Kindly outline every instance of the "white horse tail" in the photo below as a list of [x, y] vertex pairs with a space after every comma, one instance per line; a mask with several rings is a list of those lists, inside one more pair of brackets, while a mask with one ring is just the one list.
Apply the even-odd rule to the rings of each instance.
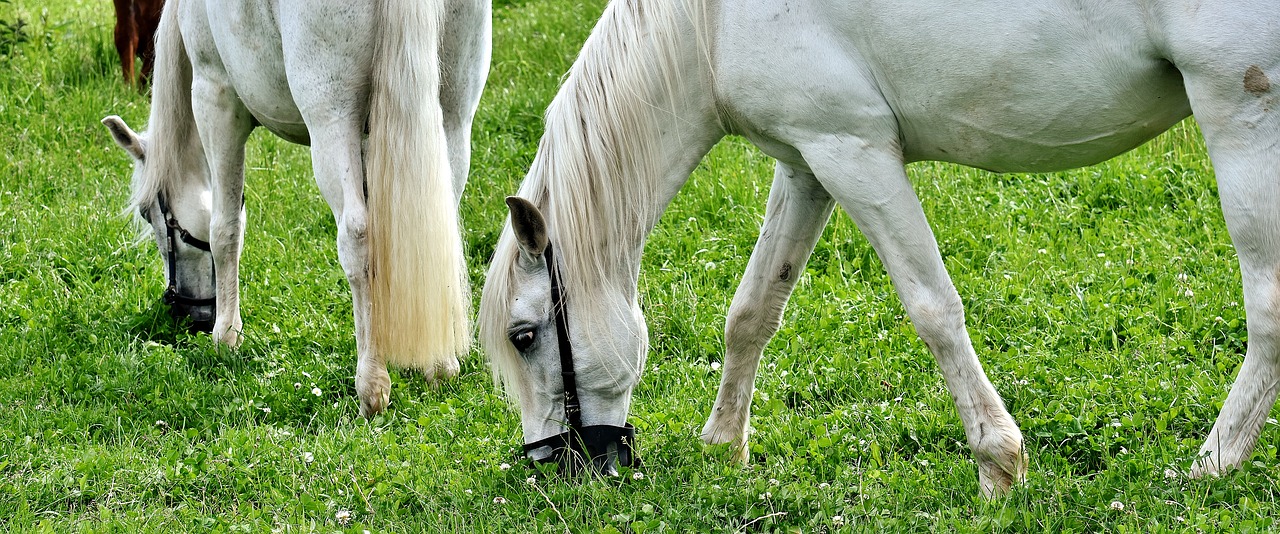
[[369, 131], [366, 156], [372, 350], [391, 365], [421, 369], [430, 375], [439, 368], [456, 370], [456, 356], [467, 353], [470, 342], [468, 281], [438, 95], [440, 80], [438, 54], [444, 0], [377, 0], [375, 11], [377, 34], [372, 72]]

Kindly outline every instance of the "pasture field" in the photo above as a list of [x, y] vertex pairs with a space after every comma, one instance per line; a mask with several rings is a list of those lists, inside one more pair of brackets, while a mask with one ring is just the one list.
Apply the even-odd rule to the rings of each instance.
[[[242, 274], [246, 342], [239, 351], [224, 350], [172, 323], [159, 300], [164, 278], [153, 243], [138, 243], [123, 208], [131, 165], [97, 120], [114, 113], [141, 129], [147, 116], [147, 98], [122, 84], [111, 40], [111, 4], [103, 0], [16, 0], [0, 2], [0, 301], [0, 530], [19, 532], [660, 532], [707, 531], [1204, 532], [1277, 530], [1280, 430], [1269, 419], [1251, 463], [1220, 480], [1181, 478], [1208, 431], [1242, 357], [1246, 339], [1238, 268], [1221, 216], [1210, 170], [1194, 123], [1186, 122], [1147, 146], [1097, 167], [1055, 174], [999, 175], [937, 163], [909, 168], [966, 307], [972, 337], [990, 376], [1023, 431], [1031, 460], [1028, 480], [1005, 499], [983, 502], [959, 419], [933, 360], [907, 320], [872, 249], [838, 210], [805, 271], [756, 382], [750, 467], [729, 466], [724, 447], [704, 447], [697, 438], [718, 387], [724, 314], [756, 238], [772, 174], [772, 162], [740, 139], [727, 139], [706, 159], [650, 238], [641, 284], [653, 350], [632, 407], [644, 467], [614, 479], [574, 481], [540, 473], [519, 460], [520, 416], [501, 397], [478, 350], [465, 360], [461, 377], [435, 389], [411, 373], [393, 373], [392, 409], [370, 422], [359, 418], [353, 383], [355, 350], [348, 288], [336, 258], [334, 221], [313, 183], [307, 151], [260, 132], [249, 143], [247, 188], [248, 223]], [[494, 64], [475, 128], [473, 171], [462, 206], [476, 297], [506, 209], [502, 197], [514, 191], [534, 153], [545, 107], [603, 6], [601, 0], [500, 0], [495, 7]]]

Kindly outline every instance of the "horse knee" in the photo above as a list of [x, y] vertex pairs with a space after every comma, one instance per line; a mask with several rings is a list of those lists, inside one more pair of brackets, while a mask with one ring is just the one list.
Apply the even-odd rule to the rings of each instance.
[[748, 353], [759, 351], [777, 331], [781, 324], [781, 312], [773, 313], [769, 310], [759, 308], [754, 301], [751, 305], [731, 305], [726, 321], [725, 333], [726, 347], [732, 351], [740, 351]]
[[936, 350], [964, 341], [964, 328], [963, 305], [955, 289], [947, 291], [938, 291], [919, 294], [911, 298], [904, 298], [903, 303], [920, 338], [931, 348]]
[[350, 283], [354, 284], [368, 277], [369, 257], [369, 243], [367, 219], [363, 214], [352, 214], [348, 212], [343, 214], [339, 225], [338, 246], [339, 260], [345, 270]]

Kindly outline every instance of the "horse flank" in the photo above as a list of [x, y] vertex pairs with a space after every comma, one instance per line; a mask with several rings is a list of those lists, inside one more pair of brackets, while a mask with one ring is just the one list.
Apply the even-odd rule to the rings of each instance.
[[438, 96], [440, 81], [438, 51], [443, 2], [410, 2], [379, 0], [376, 11], [382, 31], [375, 46], [370, 109], [370, 129], [366, 155], [373, 350], [390, 364], [429, 371], [454, 356], [467, 353], [470, 341], [468, 281]]
[[[694, 28], [702, 28], [702, 8], [697, 3], [635, 0], [611, 2], [588, 38], [557, 95], [545, 112], [545, 130], [535, 159], [518, 195], [536, 204], [546, 216], [550, 237], [556, 251], [566, 299], [588, 315], [597, 302], [588, 296], [599, 291], [629, 291], [634, 285], [634, 273], [626, 272], [636, 261], [647, 232], [656, 224], [656, 184], [661, 178], [660, 150], [646, 148], [659, 142], [661, 119], [670, 119], [670, 105], [683, 80], [675, 59], [682, 47], [703, 45], [698, 36], [689, 44], [676, 29], [682, 20], [692, 20]], [[503, 387], [511, 400], [519, 399], [523, 385], [519, 357], [506, 335], [514, 273], [519, 252], [508, 218], [486, 278], [479, 317], [479, 338], [493, 365], [495, 383]]]

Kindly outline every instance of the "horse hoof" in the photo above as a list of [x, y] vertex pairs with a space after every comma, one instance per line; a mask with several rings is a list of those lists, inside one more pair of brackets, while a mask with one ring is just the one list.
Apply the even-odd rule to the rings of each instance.
[[390, 377], [385, 367], [378, 367], [371, 369], [358, 364], [356, 380], [356, 388], [360, 403], [360, 412], [363, 417], [370, 419], [384, 412], [389, 405]]
[[363, 418], [370, 419], [384, 412], [389, 404], [389, 392], [385, 390], [381, 392], [360, 396], [360, 413]]
[[998, 498], [1008, 494], [1013, 485], [1021, 483], [1025, 481], [1029, 459], [1023, 450], [1018, 450], [1013, 460], [997, 461], [992, 459], [979, 461], [979, 477], [980, 489], [983, 497], [989, 500]]

